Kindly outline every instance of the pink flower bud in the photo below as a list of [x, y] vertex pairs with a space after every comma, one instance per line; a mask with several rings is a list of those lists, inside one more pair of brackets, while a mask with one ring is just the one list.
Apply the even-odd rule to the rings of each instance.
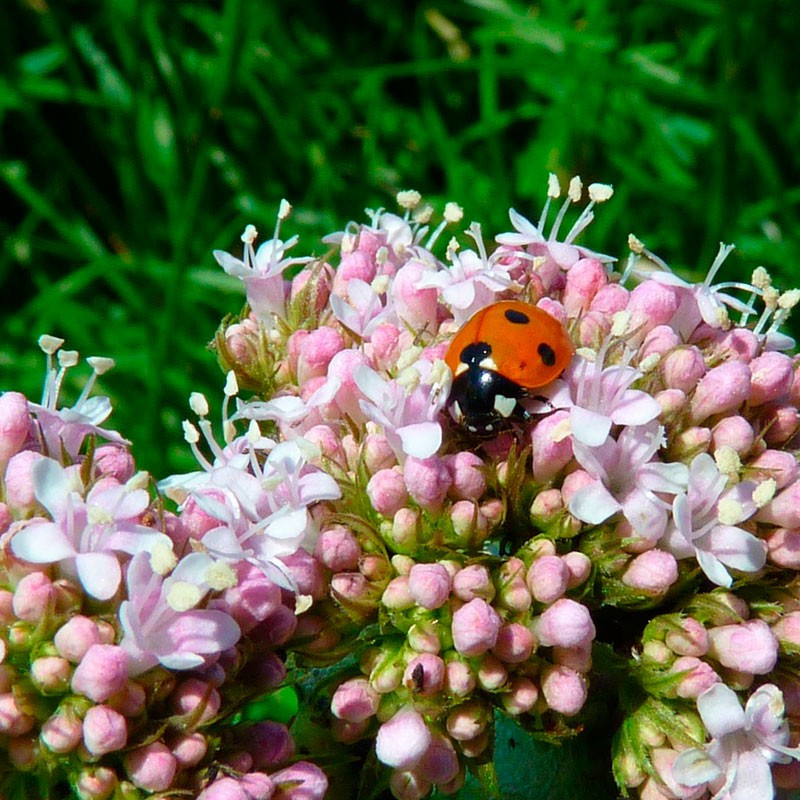
[[666, 633], [665, 642], [670, 649], [678, 655], [699, 657], [705, 655], [709, 647], [709, 642], [707, 630], [699, 621], [691, 617], [680, 620], [680, 630], [671, 629]]
[[654, 397], [661, 408], [660, 419], [663, 421], [669, 421], [674, 419], [679, 413], [683, 411], [687, 403], [687, 398], [684, 392], [678, 389], [667, 389], [657, 393]]
[[97, 756], [123, 749], [127, 742], [127, 723], [124, 717], [118, 712], [104, 705], [97, 705], [89, 708], [84, 717], [83, 724], [83, 740], [87, 750], [93, 755]]
[[796, 480], [778, 494], [760, 510], [756, 518], [760, 522], [764, 522], [788, 529], [800, 528], [800, 480]]
[[405, 481], [402, 473], [395, 469], [382, 469], [373, 475], [367, 485], [367, 494], [375, 510], [386, 516], [392, 516], [408, 503], [408, 494]]
[[136, 717], [144, 711], [147, 699], [145, 691], [141, 684], [128, 680], [121, 691], [111, 696], [107, 701], [107, 705], [127, 717]]
[[497, 658], [491, 654], [487, 654], [482, 657], [477, 670], [477, 680], [480, 687], [489, 692], [495, 692], [506, 684], [508, 677], [508, 671], [505, 665]]
[[532, 601], [532, 597], [525, 580], [526, 567], [520, 558], [512, 557], [502, 563], [497, 572], [498, 601], [505, 608], [512, 611], [523, 612], [530, 608]]
[[623, 287], [618, 284], [607, 284], [598, 290], [590, 304], [590, 310], [599, 312], [608, 316], [626, 308], [628, 304], [629, 296], [629, 292]]
[[[345, 458], [341, 444], [340, 435], [335, 432], [328, 424], [319, 424], [313, 426], [304, 433], [304, 438], [318, 447], [323, 456], [344, 466]], [[317, 458], [314, 463], [318, 463]], [[322, 466], [321, 461], [318, 465]]]
[[13, 693], [0, 694], [0, 733], [4, 733], [10, 736], [19, 736], [27, 733], [33, 728], [34, 722], [34, 718], [23, 712], [17, 702], [17, 700]]
[[511, 681], [508, 687], [508, 691], [501, 694], [501, 699], [504, 708], [507, 713], [512, 716], [517, 716], [529, 712], [535, 705], [539, 697], [539, 692], [538, 688], [534, 682], [525, 676], [518, 676]]
[[648, 280], [640, 284], [631, 291], [627, 307], [627, 311], [631, 313], [630, 330], [639, 330], [641, 338], [648, 332], [657, 326], [666, 324], [670, 322], [678, 309], [680, 302], [679, 294], [674, 287], [668, 286], [652, 280]]
[[475, 677], [469, 665], [461, 660], [453, 659], [446, 662], [445, 687], [448, 693], [456, 697], [463, 697], [471, 694], [474, 689], [476, 684]]
[[724, 361], [735, 360], [745, 363], [751, 362], [756, 356], [761, 347], [758, 337], [749, 328], [735, 327], [723, 335], [711, 353], [712, 356]]
[[521, 663], [529, 659], [536, 643], [535, 638], [528, 628], [518, 623], [508, 623], [501, 626], [496, 643], [492, 651], [498, 658], [507, 663]]
[[69, 619], [56, 633], [54, 637], [54, 644], [59, 653], [65, 658], [74, 663], [81, 661], [90, 647], [101, 643], [100, 636], [97, 626], [93, 620], [80, 614]]
[[712, 438], [711, 430], [707, 427], [693, 426], [685, 429], [679, 433], [674, 437], [670, 448], [670, 452], [673, 458], [689, 462], [697, 455], [708, 451]]
[[565, 507], [568, 507], [570, 502], [573, 497], [580, 489], [594, 484], [596, 479], [584, 470], [580, 469], [576, 469], [565, 476], [561, 489], [562, 497]]
[[83, 727], [81, 721], [72, 710], [67, 707], [59, 709], [43, 723], [40, 735], [41, 740], [50, 751], [56, 753], [66, 753], [75, 749], [83, 739]]
[[476, 597], [480, 597], [490, 602], [494, 598], [495, 592], [488, 569], [484, 565], [471, 564], [458, 571], [453, 579], [453, 592], [456, 597], [464, 602], [468, 602]]
[[561, 598], [545, 610], [535, 623], [534, 632], [537, 636], [541, 645], [546, 646], [574, 647], [588, 644], [594, 639], [596, 631], [589, 612], [585, 606], [573, 600], [566, 598]]
[[126, 754], [124, 761], [125, 767], [129, 777], [135, 786], [148, 792], [163, 792], [170, 788], [177, 771], [177, 761], [166, 745], [161, 742], [157, 741], [138, 748]]
[[559, 301], [555, 300], [551, 297], [545, 296], [538, 300], [536, 304], [538, 307], [545, 311], [564, 325], [567, 321], [566, 312], [563, 306]]
[[300, 547], [294, 554], [279, 557], [296, 582], [299, 593], [311, 596], [315, 600], [320, 600], [326, 596], [327, 588], [322, 566], [313, 556]]
[[398, 800], [421, 800], [429, 795], [433, 788], [430, 782], [425, 779], [415, 771], [403, 770], [394, 770], [390, 776], [389, 785], [392, 796]]
[[637, 556], [630, 562], [622, 577], [622, 582], [626, 585], [647, 594], [655, 596], [661, 595], [667, 592], [677, 579], [678, 575], [677, 560], [669, 553], [656, 549], [652, 549]]
[[394, 610], [402, 610], [414, 606], [415, 600], [410, 590], [408, 577], [404, 576], [398, 576], [390, 581], [385, 590], [381, 598], [382, 604], [388, 608]]
[[472, 699], [454, 708], [448, 716], [446, 722], [447, 731], [452, 738], [458, 741], [469, 741], [483, 733], [491, 719], [491, 712], [481, 700]]
[[736, 415], [725, 417], [712, 428], [712, 442], [715, 450], [724, 446], [731, 447], [739, 453], [742, 454], [750, 450], [754, 442], [754, 432], [751, 424], [743, 416]]
[[376, 267], [374, 259], [369, 253], [355, 250], [344, 255], [334, 274], [333, 292], [342, 296], [346, 294], [348, 280], [357, 279], [369, 283], [376, 277]]
[[123, 484], [134, 475], [136, 468], [135, 462], [133, 457], [126, 447], [115, 444], [107, 444], [99, 447], [95, 450], [92, 463], [95, 473], [99, 477], [111, 477]]
[[290, 766], [273, 773], [270, 777], [276, 788], [276, 792], [271, 800], [323, 800], [328, 790], [328, 779], [320, 768], [310, 762], [299, 761]]
[[69, 685], [71, 669], [69, 662], [63, 658], [55, 656], [43, 656], [32, 661], [30, 667], [30, 675], [35, 685], [44, 692], [58, 692], [65, 691]]
[[558, 410], [538, 422], [532, 430], [532, 453], [534, 478], [538, 482], [545, 482], [550, 480], [558, 474], [573, 457], [572, 441], [565, 427], [569, 418], [569, 412], [565, 410]]
[[0, 395], [0, 469], [4, 468], [11, 458], [19, 452], [26, 443], [31, 425], [31, 416], [28, 409], [28, 402], [26, 397], [20, 393], [7, 391]]
[[781, 490], [796, 480], [800, 472], [797, 459], [793, 453], [781, 450], [767, 449], [747, 464], [747, 477], [759, 481], [771, 479], [775, 480], [777, 489]]
[[80, 800], [109, 800], [118, 784], [118, 780], [115, 770], [109, 767], [101, 766], [83, 768], [78, 775], [75, 784], [75, 790]]
[[128, 677], [127, 654], [120, 646], [96, 644], [90, 647], [77, 667], [73, 675], [71, 685], [75, 693], [82, 694], [97, 703], [102, 703], [124, 687]]
[[470, 758], [477, 758], [485, 752], [490, 743], [489, 732], [485, 732], [471, 740], [459, 743], [460, 750], [465, 757]]
[[449, 491], [450, 498], [457, 500], [478, 500], [486, 489], [486, 480], [484, 472], [485, 467], [483, 461], [474, 453], [467, 451], [461, 451], [443, 459], [448, 470], [452, 481]]
[[454, 646], [458, 652], [468, 657], [480, 655], [492, 648], [496, 643], [501, 624], [501, 620], [496, 611], [481, 598], [475, 598], [454, 612], [452, 620], [452, 634]]
[[690, 404], [691, 421], [696, 425], [711, 416], [735, 410], [748, 398], [750, 390], [751, 372], [747, 365], [738, 361], [731, 361], [722, 364], [708, 371], [698, 384]]
[[421, 329], [432, 320], [436, 320], [438, 293], [435, 288], [419, 288], [419, 283], [423, 277], [431, 274], [429, 269], [425, 268], [419, 261], [410, 261], [397, 271], [392, 287], [392, 295], [395, 309], [401, 320], [414, 330]]
[[340, 333], [333, 328], [326, 326], [320, 326], [303, 338], [299, 345], [297, 365], [297, 373], [298, 383], [302, 384], [311, 378], [325, 376], [331, 359], [344, 348], [344, 341]]
[[364, 465], [369, 473], [375, 473], [382, 469], [389, 469], [396, 465], [397, 459], [394, 452], [385, 436], [381, 434], [371, 433], [365, 437], [361, 450]]
[[769, 560], [774, 564], [780, 567], [796, 570], [800, 570], [800, 530], [788, 530], [779, 528], [772, 531], [766, 538]]
[[687, 346], [674, 349], [663, 357], [660, 363], [660, 371], [666, 386], [670, 388], [679, 389], [687, 393], [694, 389], [700, 379], [706, 372], [706, 363], [701, 353], [695, 346]]
[[638, 360], [640, 361], [652, 355], [657, 355], [662, 356], [681, 345], [682, 341], [673, 328], [667, 325], [658, 325], [647, 333], [639, 349], [639, 356]]
[[350, 722], [362, 722], [375, 714], [378, 708], [380, 698], [378, 692], [374, 690], [366, 678], [353, 678], [339, 685], [334, 694], [331, 701], [331, 710], [335, 717]]
[[676, 688], [677, 696], [687, 699], [695, 699], [704, 691], [720, 681], [720, 677], [708, 663], [692, 656], [684, 656], [676, 659], [669, 671], [674, 674], [685, 672]]
[[372, 332], [370, 342], [374, 359], [377, 367], [385, 369], [396, 364], [401, 351], [401, 331], [394, 325], [385, 323], [376, 327]]
[[295, 755], [295, 745], [286, 725], [271, 721], [261, 721], [247, 728], [245, 746], [253, 759], [253, 767], [257, 770], [267, 769], [286, 762]]
[[570, 575], [567, 565], [558, 555], [540, 557], [532, 563], [527, 575], [527, 584], [534, 599], [538, 602], [548, 604], [552, 603], [564, 594], [567, 588]]
[[800, 611], [793, 611], [781, 617], [772, 627], [773, 633], [781, 643], [785, 643], [795, 647], [800, 646]]
[[376, 736], [376, 752], [379, 762], [400, 769], [410, 769], [418, 763], [431, 744], [431, 734], [421, 715], [411, 708], [403, 708], [381, 726]]
[[800, 411], [794, 405], [776, 405], [765, 406], [762, 421], [765, 428], [763, 436], [767, 444], [771, 446], [783, 444], [796, 435], [800, 426]]
[[49, 577], [44, 572], [33, 572], [23, 577], [17, 586], [13, 598], [13, 609], [16, 616], [20, 619], [30, 622], [39, 622], [53, 609], [55, 601], [55, 590]]
[[580, 673], [584, 673], [588, 672], [592, 665], [592, 646], [590, 642], [586, 644], [568, 648], [558, 647], [552, 647], [552, 659], [554, 664], [566, 666], [575, 671]]
[[5, 471], [5, 501], [10, 507], [20, 511], [30, 511], [35, 507], [37, 502], [35, 497], [32, 476], [32, 469], [35, 463], [44, 456], [31, 450], [24, 450], [11, 457]]
[[190, 768], [197, 765], [205, 756], [208, 750], [208, 743], [205, 737], [200, 733], [195, 732], [188, 734], [181, 734], [170, 741], [170, 749], [176, 760], [179, 769], [183, 769]]
[[561, 297], [568, 317], [576, 317], [582, 312], [588, 311], [592, 302], [599, 291], [608, 284], [608, 278], [606, 270], [600, 262], [592, 258], [581, 258], [567, 271], [565, 288]]
[[576, 551], [571, 551], [562, 556], [562, 560], [567, 567], [569, 574], [567, 584], [567, 589], [572, 589], [582, 584], [589, 576], [591, 572], [592, 564], [590, 558], [583, 553]]
[[413, 770], [424, 779], [438, 785], [448, 783], [455, 778], [459, 770], [459, 761], [455, 750], [449, 738], [439, 735], [432, 737], [431, 744]]
[[769, 673], [775, 666], [778, 654], [778, 643], [769, 626], [760, 619], [754, 619], [737, 625], [729, 625], [713, 628], [708, 631], [710, 643], [709, 655], [725, 666], [737, 671], [760, 675]]
[[787, 394], [792, 384], [794, 376], [794, 370], [791, 358], [785, 354], [774, 351], [768, 351], [750, 361], [751, 379], [751, 389], [748, 403], [752, 406], [757, 406], [777, 400]]
[[304, 297], [309, 306], [309, 310], [313, 310], [319, 313], [324, 310], [329, 299], [333, 277], [333, 271], [329, 265], [324, 264], [321, 269], [305, 267], [295, 275], [291, 282], [290, 299], [293, 303]]
[[588, 311], [581, 316], [578, 322], [578, 340], [581, 347], [589, 347], [593, 349], [599, 349], [604, 339], [608, 336], [612, 323], [610, 318], [606, 315], [597, 311]]
[[9, 739], [7, 743], [8, 760], [13, 769], [24, 772], [31, 771], [36, 767], [39, 756], [37, 740], [32, 736], [16, 736]]
[[564, 509], [563, 499], [560, 490], [556, 489], [547, 489], [537, 493], [531, 505], [530, 513], [532, 518], [546, 522], [552, 519]]
[[220, 598], [212, 604], [231, 615], [244, 632], [249, 632], [258, 624], [269, 617], [280, 606], [282, 601], [280, 589], [265, 576], [263, 570], [242, 560], [236, 565], [237, 585], [224, 590]]
[[440, 509], [450, 487], [451, 481], [450, 474], [443, 460], [434, 456], [426, 459], [408, 458], [405, 463], [404, 468], [405, 483], [412, 498], [424, 509], [430, 512], [436, 512]]
[[417, 564], [412, 567], [408, 577], [408, 585], [409, 591], [415, 602], [423, 608], [430, 610], [441, 607], [449, 597], [451, 585], [451, 578], [445, 567], [440, 564]]
[[411, 659], [406, 667], [402, 680], [403, 685], [413, 694], [424, 696], [431, 696], [439, 692], [444, 685], [445, 673], [445, 664], [439, 656], [429, 653], [423, 653]]
[[578, 713], [583, 706], [587, 697], [587, 688], [586, 683], [582, 676], [566, 666], [558, 665], [544, 668], [542, 672], [541, 688], [545, 701], [550, 708], [567, 716], [572, 716]]
[[349, 528], [342, 525], [334, 525], [320, 533], [315, 547], [314, 554], [327, 568], [335, 572], [356, 570], [361, 553], [361, 549], [357, 540]]
[[189, 678], [180, 682], [174, 690], [170, 697], [170, 702], [173, 713], [177, 715], [186, 716], [191, 715], [192, 726], [199, 726], [209, 721], [218, 714], [221, 706], [221, 699], [218, 691], [210, 684], [197, 678]]

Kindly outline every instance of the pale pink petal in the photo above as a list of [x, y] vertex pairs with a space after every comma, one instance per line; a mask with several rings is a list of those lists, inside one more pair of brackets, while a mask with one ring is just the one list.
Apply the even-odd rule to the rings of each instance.
[[720, 586], [729, 587], [733, 584], [733, 579], [720, 561], [713, 553], [703, 550], [696, 550], [696, 557], [699, 565], [707, 577], [714, 583]]
[[745, 724], [745, 714], [740, 702], [734, 691], [722, 683], [716, 683], [700, 695], [697, 700], [697, 707], [705, 726], [712, 738], [718, 738], [743, 728]]
[[415, 458], [424, 459], [434, 455], [440, 447], [442, 439], [441, 425], [435, 422], [423, 422], [397, 428], [395, 432], [401, 438], [403, 452]]
[[667, 521], [666, 510], [651, 499], [643, 491], [633, 490], [622, 500], [622, 512], [637, 534], [648, 539], [659, 539], [664, 532]]
[[34, 463], [31, 473], [35, 495], [40, 504], [55, 518], [61, 517], [70, 494], [74, 490], [72, 482], [66, 471], [59, 463], [49, 458], [41, 458]]
[[59, 525], [49, 522], [33, 522], [15, 533], [11, 541], [11, 549], [17, 557], [31, 563], [51, 563], [65, 559], [75, 555], [75, 548]]
[[387, 389], [386, 381], [379, 376], [377, 372], [362, 364], [356, 368], [353, 374], [354, 381], [361, 393], [381, 409], [390, 399]]
[[75, 562], [80, 580], [87, 593], [100, 600], [110, 599], [116, 593], [121, 581], [121, 568], [117, 558], [108, 553], [81, 553], [76, 556]]
[[784, 702], [782, 693], [779, 688], [771, 683], [760, 687], [748, 698], [745, 710], [745, 715], [748, 729], [752, 730], [765, 740], [775, 739], [775, 744], [785, 745], [789, 738], [788, 727], [782, 717], [775, 710], [784, 708]]
[[638, 390], [627, 390], [622, 398], [609, 413], [614, 424], [632, 426], [643, 425], [657, 418], [661, 412], [660, 404], [651, 396]]
[[693, 748], [681, 752], [673, 764], [672, 775], [677, 782], [685, 786], [699, 786], [720, 777], [721, 773], [719, 768], [714, 762], [703, 750]]
[[215, 610], [198, 609], [177, 614], [152, 638], [152, 649], [159, 654], [159, 660], [164, 663], [164, 657], [174, 654], [221, 652], [235, 645], [240, 636], [240, 629], [234, 620], [226, 613]]
[[299, 498], [301, 503], [307, 505], [317, 501], [337, 499], [341, 497], [341, 490], [335, 480], [329, 475], [321, 471], [317, 471], [303, 476], [299, 479]]
[[766, 562], [766, 552], [761, 540], [741, 528], [724, 525], [719, 525], [712, 529], [704, 538], [705, 548], [711, 551], [722, 562], [732, 568], [747, 572], [754, 572], [762, 568]]
[[774, 798], [774, 790], [771, 771], [768, 761], [758, 749], [744, 750], [739, 751], [735, 777], [732, 784], [729, 788], [729, 800], [756, 800], [756, 798]]
[[454, 283], [444, 289], [442, 295], [446, 303], [458, 309], [468, 308], [475, 299], [475, 288], [472, 280], [465, 280], [457, 283]]
[[599, 524], [621, 509], [621, 506], [600, 481], [581, 488], [574, 494], [569, 503], [569, 512], [577, 518], [590, 524]]
[[643, 466], [639, 472], [636, 482], [644, 489], [655, 492], [662, 492], [672, 494], [677, 494], [685, 490], [688, 482], [688, 468], [682, 463], [667, 463], [651, 462]]
[[604, 443], [610, 431], [612, 422], [609, 417], [574, 405], [570, 410], [570, 424], [573, 437], [580, 442], [590, 446], [596, 447]]

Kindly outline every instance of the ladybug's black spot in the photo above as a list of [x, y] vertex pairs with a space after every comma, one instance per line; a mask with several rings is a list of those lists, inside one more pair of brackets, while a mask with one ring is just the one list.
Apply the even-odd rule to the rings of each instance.
[[488, 343], [482, 342], [476, 342], [468, 345], [462, 350], [459, 357], [461, 362], [470, 365], [476, 365], [491, 354], [491, 347]]
[[508, 321], [514, 324], [527, 324], [531, 321], [528, 315], [520, 311], [512, 309], [505, 310], [505, 316]]
[[549, 367], [555, 365], [556, 359], [555, 350], [547, 344], [543, 342], [538, 347], [538, 353], [540, 356], [544, 365]]

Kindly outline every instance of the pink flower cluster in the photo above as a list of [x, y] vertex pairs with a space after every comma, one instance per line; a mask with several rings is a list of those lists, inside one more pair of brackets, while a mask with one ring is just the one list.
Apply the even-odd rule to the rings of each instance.
[[[45, 336], [41, 342], [50, 362], [43, 405], [35, 405], [13, 391], [0, 395], [0, 468], [4, 477], [0, 507], [0, 744], [13, 771], [0, 774], [2, 789], [60, 794], [68, 783], [79, 798], [104, 800], [113, 796], [142, 797], [180, 790], [202, 798], [322, 798], [328, 779], [317, 766], [295, 759], [295, 746], [286, 725], [266, 721], [250, 726], [232, 726], [226, 722], [244, 700], [280, 686], [287, 670], [276, 649], [289, 639], [296, 624], [294, 595], [270, 580], [265, 570], [244, 559], [214, 560], [189, 544], [200, 542], [197, 513], [171, 514], [147, 491], [149, 476], [138, 471], [122, 437], [99, 426], [111, 410], [106, 398], [87, 397], [92, 382], [74, 408], [57, 408], [64, 371], [77, 361], [77, 354], [60, 350], [61, 342]], [[89, 359], [97, 376], [111, 365], [106, 360]], [[97, 436], [111, 441], [95, 445]]]
[[[85, 391], [73, 409], [56, 408], [64, 371], [78, 359], [47, 336], [42, 345], [52, 362], [41, 406], [10, 393], [0, 398], [0, 462], [5, 470], [6, 636], [8, 748], [19, 770], [32, 769], [51, 736], [112, 786], [128, 781], [146, 791], [193, 788], [203, 797], [322, 797], [327, 783], [319, 768], [294, 758], [287, 728], [268, 721], [246, 728], [216, 726], [243, 695], [276, 686], [285, 675], [276, 647], [294, 652], [299, 672], [355, 656], [328, 691], [330, 733], [340, 745], [374, 749], [398, 800], [458, 791], [472, 766], [490, 761], [494, 714], [515, 716], [550, 738], [575, 733], [594, 694], [618, 679], [619, 734], [609, 746], [619, 787], [648, 800], [769, 799], [775, 786], [800, 787], [800, 691], [796, 678], [800, 641], [800, 378], [792, 341], [780, 331], [800, 291], [778, 292], [763, 267], [748, 282], [714, 282], [730, 247], [723, 245], [702, 284], [684, 282], [632, 235], [625, 266], [574, 243], [613, 190], [593, 183], [581, 211], [584, 186], [574, 177], [551, 226], [547, 215], [563, 189], [551, 175], [546, 206], [536, 224], [511, 211], [511, 228], [489, 249], [476, 222], [441, 247], [444, 230], [461, 222], [461, 208], [449, 203], [439, 226], [417, 192], [400, 192], [401, 214], [369, 211], [370, 220], [328, 237], [326, 257], [290, 256], [298, 238], [279, 238], [291, 207], [282, 201], [273, 238], [255, 248], [256, 228], [244, 230], [242, 259], [216, 251], [222, 269], [244, 282], [248, 305], [240, 320], [223, 324], [214, 340], [226, 374], [220, 440], [214, 437], [207, 398], [193, 393], [184, 433], [200, 469], [160, 481], [155, 502], [119, 436], [100, 427], [111, 409]], [[444, 359], [455, 334], [472, 315], [501, 299], [535, 304], [565, 326], [576, 352], [560, 378], [522, 398], [523, 406], [493, 438], [478, 438], [459, 426], [447, 407], [453, 376]], [[617, 667], [604, 681], [592, 681], [597, 645]], [[21, 703], [21, 674], [31, 679], [47, 702]], [[153, 718], [166, 721], [163, 735], [135, 748]], [[86, 438], [104, 437], [110, 444], [85, 448]], [[161, 789], [139, 777], [150, 767]], [[177, 512], [163, 511], [163, 497], [177, 504]], [[226, 776], [210, 780], [217, 763]], [[110, 365], [94, 359], [97, 375]]]

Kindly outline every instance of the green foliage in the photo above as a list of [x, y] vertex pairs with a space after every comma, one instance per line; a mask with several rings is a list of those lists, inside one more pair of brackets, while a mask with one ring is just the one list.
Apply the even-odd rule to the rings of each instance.
[[112, 355], [120, 366], [101, 385], [116, 403], [115, 425], [134, 441], [140, 464], [160, 475], [190, 466], [179, 428], [192, 389], [218, 398], [222, 379], [205, 349], [222, 315], [240, 310], [243, 297], [212, 261], [213, 247], [237, 251], [241, 229], [252, 221], [268, 239], [280, 197], [287, 197], [297, 209], [285, 230], [300, 233], [304, 251], [324, 252], [318, 236], [362, 215], [363, 206], [392, 205], [395, 190], [416, 187], [437, 205], [454, 198], [493, 235], [505, 227], [507, 206], [538, 216], [548, 171], [615, 183], [617, 196], [600, 211], [586, 244], [622, 256], [630, 230], [671, 263], [701, 273], [723, 239], [740, 247], [727, 270], [745, 275], [761, 262], [790, 284], [800, 251], [798, 235], [800, 106], [793, 77], [798, 72], [800, 20], [787, 0], [757, 3], [608, 0], [543, 0], [536, 8], [508, 0], [379, 4], [306, 2], [116, 0], [74, 3], [11, 0], [0, 30], [0, 196], [5, 212], [0, 222], [3, 325], [0, 386], [37, 394], [42, 368], [33, 340], [44, 331], [61, 336], [82, 353]]

